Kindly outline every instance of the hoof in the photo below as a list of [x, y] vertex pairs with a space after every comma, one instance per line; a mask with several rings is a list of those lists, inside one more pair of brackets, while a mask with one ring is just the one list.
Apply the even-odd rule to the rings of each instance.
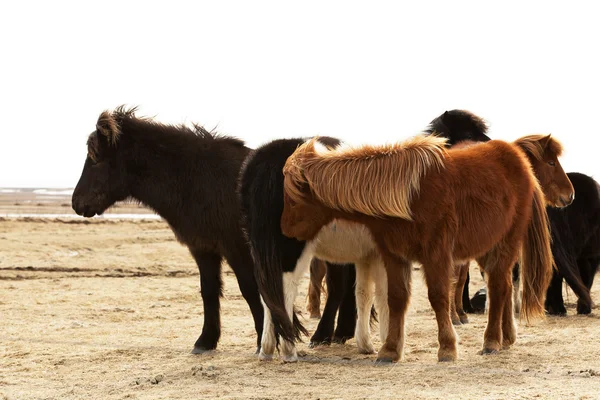
[[295, 354], [291, 355], [282, 357], [282, 362], [285, 363], [297, 363], [298, 361], [298, 356]]
[[200, 347], [194, 347], [194, 348], [191, 352], [191, 354], [197, 354], [197, 355], [209, 353], [214, 352], [215, 349], [208, 349]]
[[321, 318], [321, 314], [320, 313], [318, 314], [312, 314], [310, 315], [310, 319], [319, 319]]
[[577, 307], [577, 314], [580, 315], [587, 315], [591, 313], [591, 308], [585, 305], [578, 304]]
[[343, 336], [341, 337], [334, 337], [332, 340], [333, 343], [340, 344], [345, 344], [347, 340], [351, 339], [352, 337]]
[[359, 348], [358, 350], [359, 354], [364, 354], [366, 355], [371, 354], [375, 354], [375, 351], [373, 347], [371, 345], [370, 349], [369, 347], [365, 348]]
[[456, 361], [456, 357], [454, 356], [446, 355], [448, 356], [439, 356], [438, 358], [438, 362], [452, 362]]
[[310, 348], [314, 348], [322, 346], [327, 346], [331, 345], [331, 341], [327, 340], [323, 341], [313, 341], [309, 342], [308, 347]]
[[258, 359], [261, 361], [272, 361], [273, 359], [273, 355], [271, 354], [266, 354], [261, 351], [258, 356]]
[[462, 324], [461, 320], [457, 319], [452, 319], [452, 324], [455, 326], [461, 326]]
[[485, 348], [478, 352], [478, 355], [491, 355], [496, 354], [500, 351], [499, 350], [490, 348]]
[[549, 315], [558, 316], [565, 316], [567, 315], [567, 311], [563, 304], [561, 307], [561, 305], [557, 306], [548, 305], [546, 308], [547, 312]]
[[461, 315], [460, 318], [460, 322], [463, 324], [467, 324], [469, 323], [469, 319], [467, 315]]
[[259, 355], [260, 353], [261, 348], [259, 347], [257, 347], [255, 351], [254, 355]]
[[456, 351], [452, 352], [450, 351], [438, 351], [438, 362], [452, 362], [456, 361], [457, 357]]
[[397, 360], [395, 360], [391, 357], [378, 357], [375, 361], [375, 365], [388, 365], [392, 364], [397, 363]]
[[508, 335], [509, 336], [503, 337], [502, 345], [502, 349], [507, 349], [511, 347], [516, 341], [516, 332], [513, 333]]

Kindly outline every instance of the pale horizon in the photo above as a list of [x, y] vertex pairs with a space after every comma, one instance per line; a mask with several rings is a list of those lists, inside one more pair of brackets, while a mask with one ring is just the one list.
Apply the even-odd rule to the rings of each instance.
[[140, 1], [91, 3], [61, 2], [8, 3], [0, 5], [3, 64], [0, 76], [2, 120], [0, 155], [0, 188], [73, 188], [78, 181], [86, 154], [85, 142], [101, 111], [122, 105], [139, 106], [139, 115], [153, 116], [165, 123], [197, 123], [243, 140], [252, 148], [276, 138], [321, 135], [334, 136], [353, 144], [399, 141], [420, 132], [435, 117], [449, 109], [467, 109], [489, 121], [491, 138], [511, 140], [528, 133], [552, 133], [566, 147], [561, 162], [565, 170], [600, 177], [596, 153], [600, 133], [593, 121], [598, 113], [600, 60], [595, 55], [600, 34], [593, 2], [565, 3], [543, 1], [488, 3], [470, 1], [401, 3], [371, 3], [363, 7], [346, 3], [306, 2], [299, 6], [277, 2], [218, 2], [212, 3], [172, 2], [158, 5]]

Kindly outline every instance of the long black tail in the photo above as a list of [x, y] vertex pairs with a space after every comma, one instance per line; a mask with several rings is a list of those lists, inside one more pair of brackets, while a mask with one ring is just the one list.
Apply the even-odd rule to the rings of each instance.
[[299, 139], [276, 140], [254, 151], [248, 158], [241, 172], [240, 193], [244, 223], [255, 265], [255, 275], [262, 299], [270, 311], [276, 334], [290, 343], [300, 339], [302, 334], [308, 335], [307, 331], [298, 318], [294, 310], [293, 322], [289, 317], [285, 308], [283, 285], [283, 272], [293, 271], [306, 243], [285, 237], [281, 232], [280, 221], [283, 210], [283, 167], [287, 159], [303, 141]]

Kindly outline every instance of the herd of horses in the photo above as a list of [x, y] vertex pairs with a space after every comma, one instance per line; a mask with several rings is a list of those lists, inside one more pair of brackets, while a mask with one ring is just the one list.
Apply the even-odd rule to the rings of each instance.
[[[349, 146], [332, 137], [278, 139], [251, 150], [241, 140], [208, 132], [201, 126], [168, 125], [134, 115], [137, 109], [121, 107], [101, 113], [87, 143], [88, 152], [83, 171], [73, 194], [72, 205], [77, 214], [87, 217], [99, 215], [120, 200], [133, 199], [154, 210], [168, 223], [179, 241], [188, 247], [199, 268], [205, 323], [192, 351], [197, 354], [216, 349], [221, 333], [220, 302], [222, 291], [221, 265], [224, 259], [233, 270], [256, 325], [258, 358], [269, 361], [279, 347], [283, 362], [298, 361], [295, 343], [308, 334], [294, 307], [299, 285], [309, 267], [311, 275], [308, 308], [312, 317], [322, 317], [309, 345], [313, 346], [355, 338], [359, 353], [375, 353], [370, 334], [371, 321], [378, 319], [382, 347], [377, 353], [378, 362], [396, 362], [403, 359], [406, 315], [411, 293], [412, 263], [420, 263], [438, 326], [438, 361], [454, 361], [457, 356], [457, 340], [454, 326], [469, 322], [465, 311], [472, 311], [468, 291], [468, 265], [475, 259], [486, 279], [488, 319], [481, 354], [497, 353], [516, 341], [515, 312], [528, 320], [549, 314], [566, 315], [562, 292], [563, 278], [577, 296], [577, 313], [590, 313], [593, 306], [590, 291], [600, 260], [600, 187], [594, 179], [581, 173], [565, 173], [558, 160], [563, 146], [550, 135], [529, 135], [512, 142], [489, 139], [485, 120], [465, 110], [450, 110], [433, 120], [424, 132], [400, 143], [378, 146]], [[326, 303], [320, 316], [320, 294], [324, 278], [327, 285]], [[522, 285], [522, 302], [517, 296]]]

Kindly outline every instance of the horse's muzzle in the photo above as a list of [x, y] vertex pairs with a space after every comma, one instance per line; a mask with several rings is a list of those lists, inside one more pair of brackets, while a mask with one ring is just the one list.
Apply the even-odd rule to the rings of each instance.
[[575, 195], [574, 191], [567, 196], [561, 196], [559, 202], [559, 207], [563, 208], [569, 206], [574, 201]]
[[88, 218], [92, 217], [96, 215], [96, 211], [91, 210], [91, 206], [72, 201], [72, 207], [76, 214]]

